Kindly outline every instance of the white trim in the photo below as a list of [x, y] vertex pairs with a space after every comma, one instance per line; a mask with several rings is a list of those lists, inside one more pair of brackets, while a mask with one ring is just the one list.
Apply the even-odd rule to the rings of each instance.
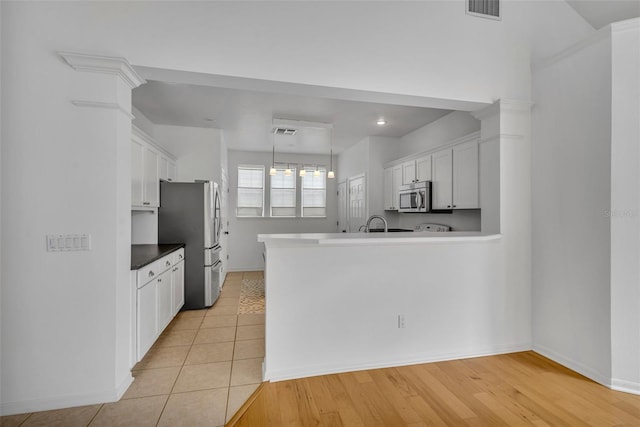
[[383, 165], [383, 168], [387, 169], [385, 168], [396, 166], [405, 162], [419, 158], [423, 156], [430, 155], [439, 151], [446, 149], [451, 148], [457, 145], [471, 141], [480, 138], [480, 130], [472, 133], [447, 142], [437, 147], [428, 150], [413, 154], [388, 162]]
[[481, 139], [479, 140], [479, 144], [484, 144], [484, 143], [500, 141], [504, 139], [506, 140], [510, 139], [511, 140], [524, 140], [524, 136], [523, 135], [511, 134], [499, 134], [485, 139]]
[[133, 382], [133, 378], [130, 373], [116, 388], [110, 390], [97, 393], [83, 394], [68, 394], [68, 395], [11, 402], [3, 402], [0, 405], [0, 415], [4, 416], [9, 415], [41, 411], [50, 410], [96, 404], [115, 402], [119, 400]]
[[633, 30], [640, 30], [640, 18], [635, 18], [617, 22], [615, 22], [610, 24], [612, 33], [616, 33]]
[[471, 115], [478, 120], [483, 120], [489, 117], [501, 114], [501, 113], [506, 111], [527, 112], [531, 110], [533, 103], [528, 101], [524, 101], [511, 99], [505, 99], [503, 98], [484, 108], [471, 112]]
[[[519, 344], [491, 347], [468, 352], [454, 352], [428, 356], [412, 358], [401, 360], [388, 360], [375, 362], [344, 364], [334, 364], [295, 369], [289, 369], [273, 371], [265, 370], [263, 380], [274, 382], [293, 379], [348, 372], [394, 367], [462, 359], [490, 356], [531, 350], [531, 343], [523, 343]], [[265, 359], [265, 366], [268, 366], [268, 361]]]
[[531, 65], [531, 71], [535, 73], [544, 69], [569, 57], [610, 37], [612, 30], [612, 26], [608, 25], [593, 33], [586, 38], [560, 52], [540, 60]]
[[83, 107], [105, 109], [118, 110], [127, 116], [128, 118], [132, 119], [135, 117], [124, 107], [117, 103], [101, 102], [94, 101], [76, 100], [71, 100], [72, 104], [78, 107]]
[[636, 383], [628, 381], [616, 379], [611, 378], [611, 389], [622, 392], [640, 395], [640, 383]]
[[[177, 160], [176, 156], [169, 152], [158, 144], [154, 139], [145, 132], [136, 126], [133, 123], [131, 127], [132, 131], [132, 135], [133, 135], [139, 138], [167, 157], [175, 162]], [[146, 209], [138, 209], [141, 210], [148, 210]]]
[[119, 77], [133, 89], [146, 82], [133, 68], [125, 58], [93, 55], [69, 52], [57, 52], [75, 71], [92, 72], [115, 75]]
[[607, 387], [611, 388], [611, 381], [608, 377], [588, 366], [564, 356], [544, 346], [535, 343], [532, 350], [570, 369], [586, 377]]

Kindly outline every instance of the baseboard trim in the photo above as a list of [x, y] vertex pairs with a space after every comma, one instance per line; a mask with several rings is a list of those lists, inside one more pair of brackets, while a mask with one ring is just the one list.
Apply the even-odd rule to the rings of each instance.
[[369, 363], [341, 364], [308, 367], [300, 369], [268, 370], [268, 355], [266, 361], [264, 375], [264, 381], [277, 382], [287, 380], [356, 371], [404, 366], [427, 363], [473, 358], [532, 350], [531, 343], [523, 343], [506, 346], [500, 346], [469, 352], [458, 352], [427, 356], [408, 359], [381, 361]]
[[68, 395], [12, 402], [2, 402], [0, 405], [0, 416], [4, 416], [18, 414], [58, 409], [88, 405], [113, 402], [118, 401], [126, 391], [133, 381], [133, 377], [130, 375], [115, 389], [98, 393], [84, 394], [70, 394]]
[[623, 380], [615, 379], [611, 379], [611, 389], [617, 391], [638, 395], [640, 395], [640, 383], [631, 382]]
[[592, 380], [609, 388], [612, 388], [611, 379], [590, 367], [565, 356], [550, 349], [542, 345], [537, 344], [533, 346], [533, 351], [534, 351], [578, 373]]

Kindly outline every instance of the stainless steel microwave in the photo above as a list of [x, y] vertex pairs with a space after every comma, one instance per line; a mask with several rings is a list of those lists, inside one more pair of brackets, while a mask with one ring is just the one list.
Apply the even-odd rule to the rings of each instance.
[[400, 186], [399, 191], [399, 212], [412, 213], [425, 213], [430, 211], [431, 207], [431, 181], [424, 181]]

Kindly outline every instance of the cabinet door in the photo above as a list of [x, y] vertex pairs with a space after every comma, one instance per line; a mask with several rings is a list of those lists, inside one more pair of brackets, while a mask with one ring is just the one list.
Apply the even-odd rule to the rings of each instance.
[[169, 269], [160, 275], [155, 281], [157, 289], [158, 306], [157, 315], [158, 333], [163, 331], [173, 317], [172, 300], [172, 271]]
[[430, 181], [432, 178], [431, 155], [427, 155], [429, 156], [424, 156], [416, 160], [416, 177], [417, 181]]
[[140, 142], [132, 138], [131, 145], [131, 202], [132, 206], [143, 206], [143, 196], [144, 166], [144, 145]]
[[479, 182], [478, 175], [478, 145], [477, 141], [472, 141], [453, 147], [453, 208], [460, 209], [472, 209], [479, 208], [478, 191], [478, 186]]
[[173, 315], [177, 314], [184, 304], [184, 261], [181, 261], [173, 267], [172, 272], [172, 313]]
[[393, 210], [398, 210], [399, 202], [399, 189], [402, 184], [402, 173], [403, 169], [401, 164], [393, 167], [392, 171], [393, 179], [393, 187], [392, 189], [393, 193], [392, 198], [393, 202], [392, 207], [393, 205]]
[[437, 152], [432, 155], [432, 209], [452, 209], [452, 150], [448, 149]]
[[413, 161], [406, 162], [402, 164], [402, 183], [406, 185], [415, 182], [416, 176], [416, 165], [415, 160], [411, 160]]
[[144, 206], [157, 207], [159, 206], [159, 185], [158, 164], [159, 156], [156, 151], [147, 146], [144, 151], [144, 199], [143, 204]]
[[137, 290], [137, 357], [138, 361], [142, 359], [154, 342], [158, 334], [157, 321], [157, 290], [155, 280], [153, 280]]
[[167, 180], [171, 182], [176, 180], [176, 165], [174, 162], [170, 161], [169, 160], [168, 167], [168, 171]]
[[158, 173], [159, 179], [164, 181], [168, 181], [168, 175], [169, 161], [165, 156], [161, 155], [159, 157], [158, 169]]
[[385, 168], [384, 171], [384, 183], [383, 188], [384, 194], [383, 201], [385, 210], [394, 210], [393, 199], [393, 193], [394, 195], [393, 186], [393, 168]]

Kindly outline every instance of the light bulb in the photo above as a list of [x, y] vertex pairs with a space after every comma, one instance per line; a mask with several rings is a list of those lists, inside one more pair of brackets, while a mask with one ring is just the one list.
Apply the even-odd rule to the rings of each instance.
[[328, 178], [331, 179], [335, 178], [335, 176], [334, 171], [329, 171], [327, 175]]
[[317, 169], [316, 169], [313, 174], [313, 176], [317, 177], [321, 175], [320, 171]]
[[292, 171], [288, 166], [286, 170], [285, 168], [284, 174], [286, 177], [287, 175], [287, 177], [292, 175]]
[[270, 169], [269, 175], [270, 174], [272, 176], [276, 175], [277, 172], [276, 171], [275, 167], [272, 166]]
[[306, 171], [303, 167], [301, 170], [300, 168], [299, 175], [300, 177], [304, 177], [306, 175]]

